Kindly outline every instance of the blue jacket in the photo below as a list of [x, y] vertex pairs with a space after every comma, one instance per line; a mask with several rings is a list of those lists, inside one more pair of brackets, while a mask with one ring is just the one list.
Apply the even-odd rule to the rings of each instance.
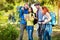
[[21, 19], [20, 24], [26, 24], [26, 22], [24, 18], [24, 14], [28, 14], [28, 9], [23, 9], [25, 10], [20, 9], [19, 14], [20, 12], [19, 16]]

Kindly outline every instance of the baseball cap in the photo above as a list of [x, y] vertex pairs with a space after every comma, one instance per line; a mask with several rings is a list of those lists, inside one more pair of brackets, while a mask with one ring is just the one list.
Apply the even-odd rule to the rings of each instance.
[[35, 6], [37, 6], [41, 4], [39, 3], [35, 3], [34, 7]]

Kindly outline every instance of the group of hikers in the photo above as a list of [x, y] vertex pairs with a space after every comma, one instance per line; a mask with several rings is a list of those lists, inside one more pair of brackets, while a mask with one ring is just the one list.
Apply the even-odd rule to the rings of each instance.
[[20, 40], [23, 40], [24, 29], [25, 31], [25, 28], [28, 34], [28, 40], [33, 40], [33, 39], [34, 25], [37, 24], [38, 25], [37, 28], [38, 26], [37, 30], [38, 34], [37, 33], [38, 37], [38, 40], [51, 40], [52, 29], [51, 20], [52, 18], [49, 11], [47, 7], [43, 6], [41, 8], [40, 3], [35, 3], [34, 6], [35, 6], [37, 10], [35, 14], [33, 11], [33, 8], [28, 5], [28, 3], [25, 3], [23, 7], [20, 8], [19, 12], [19, 16], [21, 20], [20, 21]]

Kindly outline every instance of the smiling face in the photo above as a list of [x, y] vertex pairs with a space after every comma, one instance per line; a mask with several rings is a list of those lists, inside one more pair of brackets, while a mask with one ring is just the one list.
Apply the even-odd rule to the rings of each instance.
[[32, 11], [30, 7], [28, 11], [31, 12]]
[[27, 2], [24, 6], [26, 9], [30, 7], [28, 5]]
[[30, 8], [28, 9], [29, 13], [33, 13], [33, 11], [32, 7], [28, 7]]
[[43, 8], [42, 6], [42, 10], [43, 14], [46, 14], [46, 12], [49, 12], [48, 8], [44, 6]]
[[38, 5], [34, 6], [38, 9], [41, 7]]

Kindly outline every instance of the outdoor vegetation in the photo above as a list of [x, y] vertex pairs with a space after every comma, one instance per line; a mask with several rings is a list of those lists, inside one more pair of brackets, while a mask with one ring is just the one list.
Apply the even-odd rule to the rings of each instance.
[[[60, 21], [59, 21], [59, 13], [58, 12], [60, 7], [60, 0], [0, 0], [0, 40], [18, 40], [19, 39], [19, 34], [20, 34], [20, 27], [19, 27], [20, 26], [19, 23], [20, 23], [19, 21], [20, 21], [20, 18], [19, 18], [19, 12], [18, 12], [17, 7], [19, 7], [19, 6], [23, 6], [27, 1], [29, 4], [33, 4], [38, 2], [40, 2], [42, 7], [43, 5], [49, 8], [48, 9], [56, 14], [56, 20], [57, 22], [56, 22], [56, 25], [57, 25]], [[52, 40], [60, 40], [60, 31], [55, 31], [55, 30], [60, 30], [60, 27], [59, 26], [55, 26], [53, 28]], [[9, 21], [9, 15], [11, 15], [15, 17], [15, 21], [13, 22], [12, 21]], [[36, 33], [35, 33], [36, 31], [34, 31], [34, 40], [37, 40], [37, 36], [36, 36]], [[24, 38], [26, 38], [24, 40], [26, 39], [27, 40], [27, 37], [26, 37], [27, 33], [26, 33], [26, 30], [24, 34]], [[14, 15], [13, 15], [14, 14]], [[26, 35], [25, 34], [26, 34]]]

